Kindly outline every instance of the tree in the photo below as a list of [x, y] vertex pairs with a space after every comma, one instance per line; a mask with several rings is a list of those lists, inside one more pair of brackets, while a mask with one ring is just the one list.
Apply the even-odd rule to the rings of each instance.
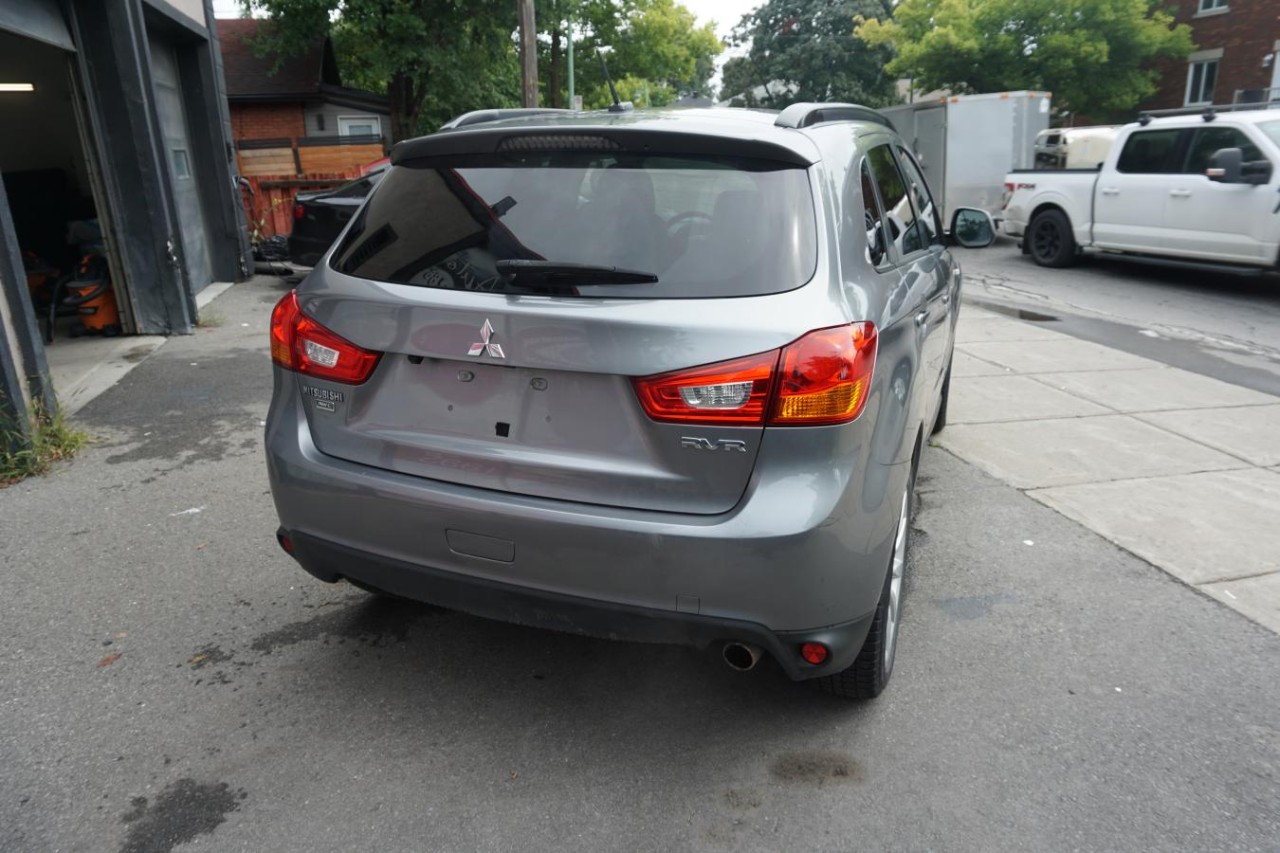
[[539, 6], [539, 25], [550, 37], [543, 42], [545, 63], [539, 75], [547, 81], [545, 100], [555, 107], [565, 102], [561, 72], [568, 37], [567, 23], [570, 12], [573, 17], [576, 55], [575, 86], [588, 108], [602, 107], [611, 102], [595, 51], [597, 47], [608, 47], [607, 64], [624, 100], [634, 93], [638, 106], [662, 106], [685, 94], [708, 94], [716, 56], [724, 49], [711, 24], [697, 26], [695, 14], [674, 0], [542, 0]]
[[512, 35], [516, 28], [516, 4], [510, 0], [244, 0], [246, 7], [267, 12], [272, 25], [264, 28], [257, 50], [284, 56], [304, 51], [316, 39], [330, 32], [345, 84], [388, 94], [391, 108], [391, 134], [393, 142], [420, 134], [457, 114], [482, 107], [514, 106], [520, 103], [520, 68]]
[[897, 54], [887, 67], [892, 74], [914, 78], [916, 88], [972, 93], [1025, 89], [1053, 91], [1057, 108], [1101, 118], [1127, 112], [1155, 91], [1157, 72], [1148, 65], [1153, 59], [1186, 57], [1192, 47], [1190, 31], [1148, 0], [901, 0], [892, 19], [860, 22], [855, 32], [868, 43], [896, 48]]
[[[744, 64], [731, 60], [734, 82], [766, 87], [761, 106], [780, 108], [799, 101], [850, 101], [876, 107], [894, 101], [894, 81], [884, 70], [892, 54], [887, 46], [871, 46], [853, 34], [855, 17], [871, 20], [890, 15], [891, 0], [769, 0], [743, 18], [733, 33], [734, 44], [751, 44]], [[741, 94], [728, 86], [728, 76], [721, 94], [731, 96]]]

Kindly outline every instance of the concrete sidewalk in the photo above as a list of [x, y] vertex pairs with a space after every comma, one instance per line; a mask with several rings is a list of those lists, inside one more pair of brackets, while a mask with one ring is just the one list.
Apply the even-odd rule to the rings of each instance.
[[935, 440], [944, 448], [1272, 630], [1280, 632], [1280, 399], [1055, 332], [1052, 322], [1033, 322], [966, 304], [959, 321], [947, 428]]

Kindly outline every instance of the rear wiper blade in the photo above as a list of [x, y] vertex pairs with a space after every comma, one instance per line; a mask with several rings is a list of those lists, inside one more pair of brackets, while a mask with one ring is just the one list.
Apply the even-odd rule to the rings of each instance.
[[659, 279], [657, 275], [647, 272], [623, 269], [614, 267], [528, 259], [506, 259], [496, 261], [495, 267], [498, 273], [510, 279], [524, 278], [551, 283], [573, 283], [587, 285], [617, 285], [658, 283]]

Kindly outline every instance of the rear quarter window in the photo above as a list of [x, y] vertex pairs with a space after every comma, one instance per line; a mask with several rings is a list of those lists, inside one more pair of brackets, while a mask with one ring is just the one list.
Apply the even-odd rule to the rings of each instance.
[[334, 270], [363, 278], [428, 287], [510, 293], [545, 293], [526, 289], [495, 271], [498, 260], [523, 259], [612, 267], [656, 274], [657, 283], [614, 285], [576, 284], [571, 295], [616, 298], [690, 298], [761, 295], [794, 289], [809, 281], [817, 265], [817, 239], [814, 206], [807, 171], [764, 161], [590, 152], [549, 152], [428, 159], [395, 166], [389, 171], [330, 260]]

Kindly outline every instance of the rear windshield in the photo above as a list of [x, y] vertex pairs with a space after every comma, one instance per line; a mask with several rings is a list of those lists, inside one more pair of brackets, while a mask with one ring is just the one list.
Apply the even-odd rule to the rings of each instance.
[[368, 279], [438, 288], [513, 293], [548, 293], [522, 273], [510, 278], [497, 272], [499, 260], [527, 260], [609, 267], [651, 274], [658, 282], [593, 284], [588, 273], [556, 292], [596, 298], [692, 298], [759, 295], [790, 290], [807, 283], [816, 268], [817, 243], [814, 208], [807, 173], [802, 169], [760, 161], [588, 152], [550, 152], [419, 160], [391, 168], [332, 256], [331, 266], [340, 272]]

